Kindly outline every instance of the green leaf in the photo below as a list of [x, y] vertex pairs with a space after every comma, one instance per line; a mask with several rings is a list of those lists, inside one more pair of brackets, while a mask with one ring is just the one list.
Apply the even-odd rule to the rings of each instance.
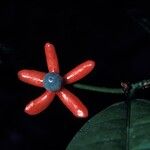
[[87, 122], [80, 130], [75, 136], [70, 143], [67, 148], [67, 150], [150, 150], [150, 101], [146, 100], [135, 99], [137, 100], [132, 100], [129, 105], [125, 102], [118, 103], [111, 106], [96, 115]]

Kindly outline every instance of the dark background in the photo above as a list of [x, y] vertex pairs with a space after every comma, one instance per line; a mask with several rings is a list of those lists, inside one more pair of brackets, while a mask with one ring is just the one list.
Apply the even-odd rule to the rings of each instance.
[[[44, 112], [34, 117], [26, 115], [23, 111], [26, 104], [31, 100], [39, 96], [45, 90], [25, 84], [17, 79], [17, 72], [22, 69], [33, 69], [47, 72], [47, 70], [43, 45], [48, 41], [54, 44], [56, 48], [62, 75], [78, 64], [87, 59], [92, 59], [96, 61], [96, 67], [92, 73], [79, 82], [94, 85], [110, 87], [120, 87], [120, 82], [124, 81], [135, 82], [141, 80], [150, 78], [150, 12], [148, 2], [140, 1], [123, 1], [119, 3], [109, 0], [101, 0], [101, 2], [71, 3], [67, 3], [56, 1], [51, 1], [47, 2], [43, 1], [17, 2], [18, 1], [0, 2], [0, 9], [0, 150], [21, 150], [31, 150], [39, 148], [45, 150], [52, 149], [65, 149], [69, 142], [86, 121], [98, 112], [112, 104], [123, 100], [123, 96], [91, 92], [73, 88], [71, 85], [67, 86], [69, 90], [76, 94], [89, 109], [89, 118], [85, 119], [76, 119], [56, 97], [53, 102]], [[140, 92], [137, 97], [150, 99], [149, 89]]]

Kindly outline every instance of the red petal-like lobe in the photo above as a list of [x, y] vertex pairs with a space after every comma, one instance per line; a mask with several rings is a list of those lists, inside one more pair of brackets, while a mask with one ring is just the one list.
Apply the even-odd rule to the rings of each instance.
[[45, 51], [47, 64], [49, 72], [52, 72], [59, 73], [59, 66], [57, 56], [55, 49], [55, 48], [52, 44], [48, 43], [46, 43], [45, 46]]
[[52, 101], [55, 95], [55, 93], [52, 93], [48, 91], [45, 91], [47, 92], [43, 92], [45, 93], [43, 94], [39, 97], [32, 101], [26, 106], [25, 111], [26, 113], [30, 115], [34, 115], [38, 114], [48, 107], [49, 105]]
[[33, 70], [22, 70], [18, 72], [18, 78], [22, 81], [29, 84], [40, 87], [43, 87], [43, 79], [45, 75], [45, 73]]
[[95, 62], [91, 60], [88, 60], [84, 62], [76, 67], [70, 71], [65, 75], [64, 76], [65, 83], [69, 84], [77, 81], [84, 77], [92, 71], [95, 65]]
[[88, 116], [88, 111], [87, 109], [82, 103], [76, 96], [66, 89], [63, 88], [63, 89], [56, 93], [60, 99], [69, 110], [77, 117], [84, 118]]

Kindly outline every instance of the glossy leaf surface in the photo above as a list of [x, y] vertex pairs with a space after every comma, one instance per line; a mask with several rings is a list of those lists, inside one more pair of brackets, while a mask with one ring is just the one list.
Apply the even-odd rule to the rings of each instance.
[[81, 129], [75, 136], [68, 146], [66, 150], [84, 150], [82, 149], [91, 150], [149, 150], [150, 148], [150, 101], [137, 99], [132, 101], [131, 100], [131, 104], [127, 106], [128, 105], [124, 102], [118, 103], [113, 105], [109, 107], [105, 110], [99, 113], [89, 120]]

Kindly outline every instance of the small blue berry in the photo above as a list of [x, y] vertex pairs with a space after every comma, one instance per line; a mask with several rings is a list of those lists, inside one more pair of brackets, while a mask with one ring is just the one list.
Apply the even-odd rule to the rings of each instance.
[[52, 72], [50, 72], [46, 74], [43, 81], [45, 89], [46, 89], [53, 92], [60, 90], [62, 85], [62, 78], [59, 74]]

